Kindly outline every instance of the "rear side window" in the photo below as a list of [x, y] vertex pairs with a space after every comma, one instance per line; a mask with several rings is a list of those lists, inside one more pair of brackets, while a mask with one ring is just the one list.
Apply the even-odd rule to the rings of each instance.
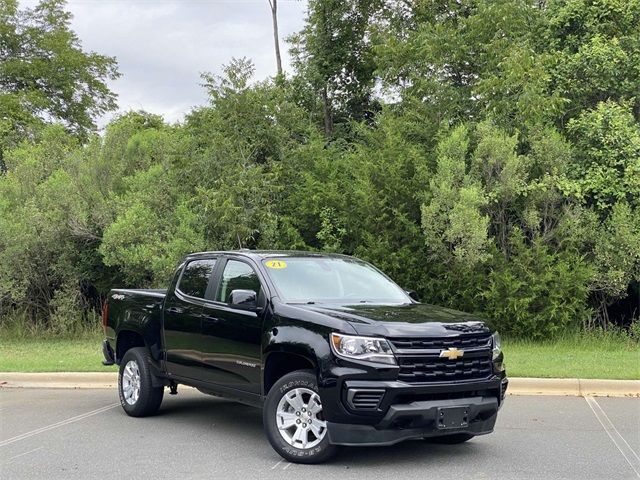
[[204, 260], [196, 260], [189, 263], [185, 268], [179, 282], [178, 288], [182, 293], [193, 297], [204, 298], [207, 287], [210, 277], [215, 265], [215, 259], [206, 259]]
[[251, 266], [243, 262], [233, 260], [229, 260], [225, 266], [216, 300], [227, 303], [230, 301], [230, 295], [232, 291], [237, 289], [248, 290], [253, 290], [258, 295], [260, 292], [260, 283], [257, 275]]

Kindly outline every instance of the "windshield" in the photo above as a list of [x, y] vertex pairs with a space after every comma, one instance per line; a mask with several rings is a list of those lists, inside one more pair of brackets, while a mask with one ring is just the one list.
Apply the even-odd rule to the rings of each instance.
[[340, 303], [344, 304], [367, 303], [409, 303], [410, 299], [403, 290], [370, 265], [364, 262], [350, 258], [310, 257], [287, 257], [275, 259], [265, 259], [263, 263], [285, 302], [292, 303]]

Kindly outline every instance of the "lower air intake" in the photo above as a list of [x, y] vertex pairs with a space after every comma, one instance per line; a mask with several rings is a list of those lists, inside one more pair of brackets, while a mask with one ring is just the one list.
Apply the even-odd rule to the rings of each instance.
[[355, 410], [374, 410], [378, 409], [386, 390], [380, 389], [349, 389], [347, 392], [347, 401], [350, 407]]

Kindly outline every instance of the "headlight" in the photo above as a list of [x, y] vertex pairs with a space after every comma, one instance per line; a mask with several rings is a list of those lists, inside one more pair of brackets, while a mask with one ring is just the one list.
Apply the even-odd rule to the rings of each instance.
[[391, 348], [386, 339], [380, 338], [353, 336], [331, 333], [331, 345], [335, 354], [341, 357], [358, 360], [363, 360], [372, 362], [396, 365], [396, 361]]
[[492, 336], [493, 359], [495, 361], [501, 352], [501, 339], [499, 333], [495, 332]]

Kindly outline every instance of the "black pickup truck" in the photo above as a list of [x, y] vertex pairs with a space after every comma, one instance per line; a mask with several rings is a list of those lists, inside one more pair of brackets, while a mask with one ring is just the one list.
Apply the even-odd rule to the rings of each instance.
[[316, 463], [328, 459], [340, 445], [355, 446], [387, 445], [411, 438], [425, 438], [433, 442], [456, 444], [492, 431], [508, 385], [498, 335], [477, 317], [445, 308], [419, 303], [413, 294], [405, 291], [372, 265], [348, 256], [301, 252], [261, 251], [203, 252], [189, 255], [180, 263], [168, 290], [111, 290], [103, 313], [105, 364], [119, 364], [119, 399], [127, 415], [144, 416], [158, 412], [166, 386], [175, 394], [179, 383], [192, 386], [204, 392], [263, 408], [264, 426], [269, 442], [280, 455], [291, 462]]

